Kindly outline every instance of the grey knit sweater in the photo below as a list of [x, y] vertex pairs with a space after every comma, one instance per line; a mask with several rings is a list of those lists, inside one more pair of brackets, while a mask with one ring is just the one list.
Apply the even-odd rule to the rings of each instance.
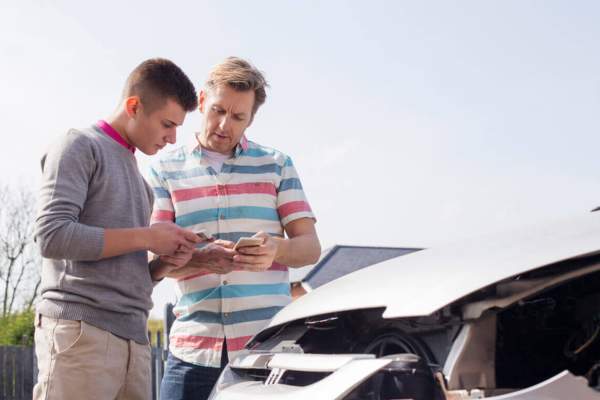
[[35, 238], [43, 257], [41, 290], [42, 300], [37, 307], [37, 312], [49, 317], [73, 320], [81, 320], [126, 339], [131, 339], [142, 344], [148, 343], [146, 328], [148, 312], [152, 306], [151, 295], [153, 285], [149, 270], [146, 251], [142, 251], [100, 260], [104, 238], [104, 228], [131, 228], [148, 226], [153, 202], [152, 190], [140, 174], [133, 154], [94, 125], [87, 129], [70, 131], [53, 145], [42, 161], [43, 179], [39, 199], [39, 211], [36, 219]]

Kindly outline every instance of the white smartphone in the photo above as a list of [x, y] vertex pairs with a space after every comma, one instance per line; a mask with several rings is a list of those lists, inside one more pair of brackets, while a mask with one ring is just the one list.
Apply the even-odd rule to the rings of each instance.
[[256, 237], [241, 237], [236, 243], [233, 250], [237, 250], [238, 248], [245, 247], [261, 246], [264, 242], [264, 238]]

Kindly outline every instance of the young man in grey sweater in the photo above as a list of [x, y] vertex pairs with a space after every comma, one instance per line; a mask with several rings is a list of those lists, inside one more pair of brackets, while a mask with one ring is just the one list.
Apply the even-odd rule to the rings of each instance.
[[[180, 68], [166, 59], [150, 59], [141, 64], [129, 75], [120, 105], [112, 116], [85, 129], [71, 130], [59, 139], [42, 160], [43, 177], [35, 236], [43, 257], [41, 300], [37, 307], [35, 340], [39, 371], [38, 382], [34, 390], [34, 399], [147, 399], [151, 397], [150, 356], [146, 327], [148, 312], [152, 306], [151, 295], [154, 282], [190, 260], [192, 252], [199, 240], [195, 234], [172, 223], [162, 223], [148, 226], [153, 202], [152, 190], [140, 175], [134, 155], [136, 149], [151, 156], [168, 143], [175, 143], [177, 127], [183, 123], [186, 113], [197, 108], [197, 99], [193, 85]], [[147, 250], [161, 257], [148, 264]]]

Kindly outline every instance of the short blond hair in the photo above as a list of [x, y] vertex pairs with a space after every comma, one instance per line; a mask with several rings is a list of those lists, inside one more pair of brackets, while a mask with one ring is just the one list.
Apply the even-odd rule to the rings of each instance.
[[205, 84], [205, 89], [212, 89], [221, 86], [226, 85], [238, 91], [254, 91], [255, 97], [252, 112], [253, 116], [266, 99], [266, 88], [268, 84], [262, 72], [247, 61], [237, 57], [228, 57], [222, 62], [213, 67]]

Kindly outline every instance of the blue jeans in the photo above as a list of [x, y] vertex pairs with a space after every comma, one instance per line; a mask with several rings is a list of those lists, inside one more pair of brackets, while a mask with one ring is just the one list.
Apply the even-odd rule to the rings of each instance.
[[175, 357], [169, 352], [166, 369], [161, 383], [160, 394], [160, 400], [203, 400], [207, 399], [220, 374], [228, 361], [226, 347], [224, 343], [221, 361], [221, 367], [217, 368], [200, 366], [185, 362]]

